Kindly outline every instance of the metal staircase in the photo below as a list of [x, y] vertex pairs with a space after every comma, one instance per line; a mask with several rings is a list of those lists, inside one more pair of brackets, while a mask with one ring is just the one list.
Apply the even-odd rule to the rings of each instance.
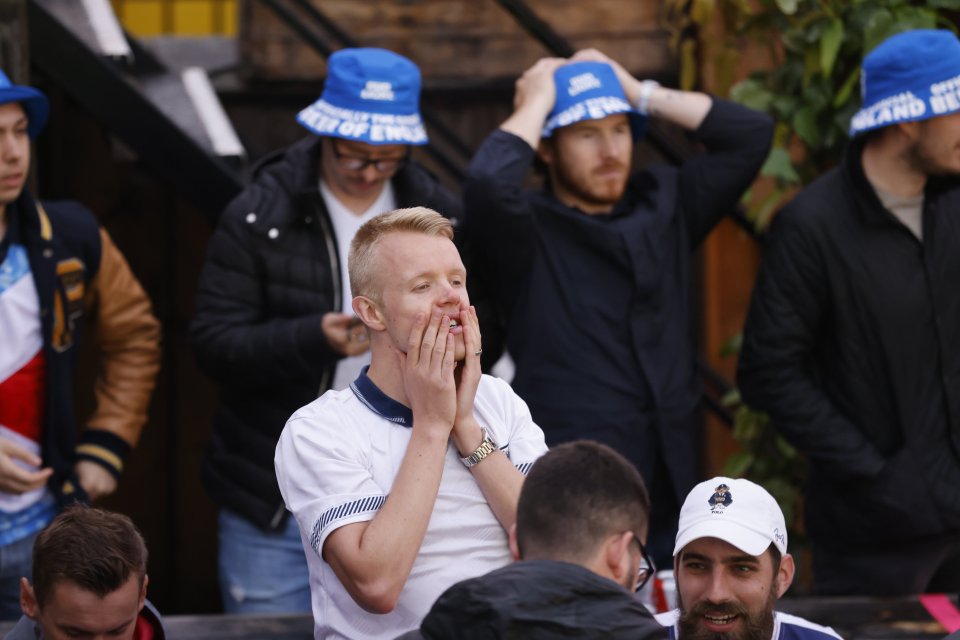
[[241, 170], [245, 152], [212, 87], [206, 72], [200, 67], [172, 68], [134, 38], [124, 33], [116, 19], [108, 0], [30, 0], [27, 5], [32, 64], [127, 145], [158, 175], [171, 182], [180, 195], [200, 208], [214, 219], [223, 207], [242, 187]]

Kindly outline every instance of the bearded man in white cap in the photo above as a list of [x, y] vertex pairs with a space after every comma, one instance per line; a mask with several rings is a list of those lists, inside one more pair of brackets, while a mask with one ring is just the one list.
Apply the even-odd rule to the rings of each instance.
[[409, 157], [412, 147], [429, 142], [419, 114], [420, 71], [409, 59], [384, 49], [343, 49], [330, 56], [322, 97], [299, 113], [297, 120], [311, 135], [264, 159], [254, 170], [251, 184], [225, 208], [212, 239], [200, 280], [191, 337], [199, 363], [220, 385], [220, 404], [203, 469], [204, 484], [219, 507], [219, 573], [223, 600], [227, 612], [307, 612], [311, 609], [308, 572], [297, 527], [284, 506], [273, 468], [273, 450], [288, 416], [329, 389], [345, 389], [370, 361], [368, 333], [352, 311], [346, 259], [351, 240], [364, 222], [395, 207], [427, 206], [456, 221], [461, 203], [428, 172]]
[[679, 609], [657, 616], [658, 621], [669, 627], [672, 640], [826, 640], [840, 638], [833, 630], [774, 610], [776, 602], [791, 585], [795, 570], [794, 559], [787, 551], [787, 532], [783, 514], [775, 499], [763, 488], [749, 480], [717, 477], [697, 485], [689, 494], [681, 510], [674, 554], [674, 566]]
[[738, 376], [744, 402], [770, 413], [773, 425], [810, 460], [805, 522], [812, 542], [815, 587], [820, 594], [897, 595], [960, 591], [960, 354], [960, 73], [960, 40], [946, 30], [916, 30], [893, 35], [865, 57], [862, 70], [863, 107], [850, 121], [852, 140], [841, 163], [805, 189], [772, 222], [744, 333]]

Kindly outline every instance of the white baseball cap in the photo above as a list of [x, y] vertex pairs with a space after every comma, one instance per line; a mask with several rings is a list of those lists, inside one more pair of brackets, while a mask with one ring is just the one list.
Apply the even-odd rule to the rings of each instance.
[[787, 532], [783, 513], [775, 499], [762, 487], [746, 479], [733, 479], [725, 477], [716, 477], [699, 484], [689, 493], [681, 509], [674, 553], [675, 557], [688, 543], [701, 538], [710, 537], [722, 540], [752, 556], [761, 556], [772, 543], [784, 556], [787, 551]]

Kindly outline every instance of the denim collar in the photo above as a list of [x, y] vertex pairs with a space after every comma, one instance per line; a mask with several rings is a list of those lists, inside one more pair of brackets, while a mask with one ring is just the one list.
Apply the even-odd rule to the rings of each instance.
[[394, 423], [410, 428], [413, 423], [412, 410], [399, 402], [387, 396], [373, 383], [367, 375], [369, 364], [361, 370], [357, 379], [351, 383], [350, 388], [356, 396], [365, 406], [378, 415]]

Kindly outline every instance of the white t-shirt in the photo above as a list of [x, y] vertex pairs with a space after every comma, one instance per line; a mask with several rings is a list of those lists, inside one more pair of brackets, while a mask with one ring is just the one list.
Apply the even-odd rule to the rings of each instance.
[[[324, 540], [332, 531], [347, 524], [372, 520], [388, 496], [410, 439], [411, 410], [383, 394], [363, 373], [348, 389], [328, 392], [294, 414], [287, 423], [277, 445], [275, 463], [279, 486], [287, 507], [298, 521], [309, 567], [316, 638], [393, 638], [418, 626], [436, 599], [450, 586], [461, 580], [481, 575], [511, 562], [506, 535], [452, 442], [448, 448], [437, 499], [421, 548], [395, 610], [385, 615], [370, 614], [356, 604], [322, 556]], [[533, 422], [528, 408], [505, 381], [483, 375], [474, 404], [477, 420], [523, 474], [546, 449], [543, 432]]]
[[[329, 214], [337, 244], [340, 268], [342, 299], [341, 312], [353, 315], [352, 304], [352, 296], [349, 283], [348, 264], [348, 257], [350, 245], [360, 226], [377, 215], [396, 209], [396, 202], [393, 187], [391, 181], [386, 181], [377, 200], [364, 212], [358, 215], [343, 205], [321, 179], [319, 183], [320, 192]], [[370, 363], [369, 351], [361, 355], [346, 357], [338, 362], [331, 387], [336, 390], [346, 388], [359, 374], [362, 368]]]

